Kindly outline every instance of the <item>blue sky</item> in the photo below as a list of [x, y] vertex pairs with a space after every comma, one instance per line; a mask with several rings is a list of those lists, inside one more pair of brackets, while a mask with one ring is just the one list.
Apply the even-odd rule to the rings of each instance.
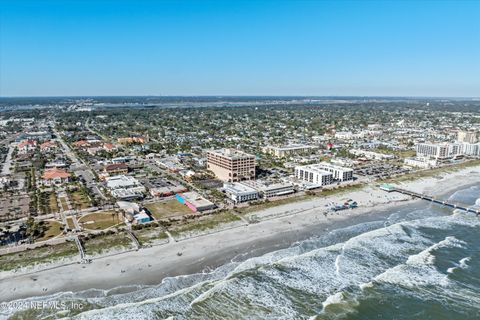
[[101, 95], [334, 95], [427, 96], [480, 96], [480, 1], [212, 1], [79, 1], [44, 1], [0, 0], [0, 96]]

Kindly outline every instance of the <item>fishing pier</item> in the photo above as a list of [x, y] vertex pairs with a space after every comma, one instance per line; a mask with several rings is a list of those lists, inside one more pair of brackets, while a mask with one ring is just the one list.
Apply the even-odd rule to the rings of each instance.
[[475, 209], [470, 207], [466, 207], [452, 202], [447, 200], [436, 199], [435, 197], [421, 193], [419, 193], [412, 191], [396, 187], [389, 184], [385, 184], [379, 187], [381, 189], [388, 192], [397, 192], [417, 198], [432, 202], [441, 205], [455, 209], [463, 210], [464, 211], [474, 213], [477, 215], [480, 215], [480, 209]]

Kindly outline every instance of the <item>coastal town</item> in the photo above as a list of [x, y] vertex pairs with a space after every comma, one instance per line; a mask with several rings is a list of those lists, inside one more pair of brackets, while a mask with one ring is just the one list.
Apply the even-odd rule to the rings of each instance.
[[[325, 218], [367, 205], [365, 199], [352, 197], [352, 192], [367, 188], [377, 188], [382, 184], [416, 179], [480, 164], [480, 115], [476, 110], [480, 102], [475, 100], [413, 99], [359, 99], [265, 98], [193, 99], [146, 101], [87, 99], [63, 99], [33, 103], [15, 99], [3, 105], [0, 116], [1, 162], [0, 189], [0, 271], [21, 272], [57, 261], [87, 264], [98, 257], [160, 246], [231, 228], [239, 228], [277, 217], [274, 207], [338, 195], [338, 201], [324, 204], [322, 208]], [[268, 217], [256, 214], [262, 210], [274, 211]]]

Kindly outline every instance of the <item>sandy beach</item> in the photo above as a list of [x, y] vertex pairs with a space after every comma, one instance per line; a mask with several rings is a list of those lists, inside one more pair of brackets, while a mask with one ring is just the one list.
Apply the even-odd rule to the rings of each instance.
[[[89, 264], [72, 264], [38, 272], [23, 274], [3, 272], [0, 276], [0, 301], [9, 301], [27, 297], [44, 295], [62, 291], [79, 291], [93, 288], [106, 289], [130, 285], [152, 285], [160, 283], [165, 277], [195, 273], [217, 267], [239, 256], [243, 259], [289, 246], [295, 242], [339, 228], [382, 217], [387, 217], [395, 208], [416, 203], [421, 204], [421, 200], [414, 200], [401, 194], [385, 192], [372, 185], [357, 191], [282, 205], [253, 213], [261, 222], [221, 231], [215, 233], [136, 251], [95, 259]], [[435, 177], [400, 184], [405, 188], [438, 196], [444, 195], [462, 187], [477, 183], [480, 177], [480, 167], [473, 167]], [[331, 202], [337, 203], [345, 199], [353, 199], [360, 205], [357, 209], [341, 211], [337, 214], [323, 215]]]

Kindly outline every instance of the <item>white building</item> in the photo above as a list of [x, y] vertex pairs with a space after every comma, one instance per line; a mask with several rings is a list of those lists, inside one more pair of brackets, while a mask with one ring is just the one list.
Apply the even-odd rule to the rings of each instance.
[[323, 163], [312, 165], [318, 167], [328, 172], [332, 173], [333, 177], [334, 180], [341, 181], [346, 181], [353, 180], [353, 169], [339, 166], [331, 164], [325, 162], [321, 162]]
[[248, 181], [244, 181], [240, 183], [250, 187], [254, 189], [264, 198], [268, 198], [276, 196], [280, 196], [293, 193], [295, 192], [294, 185], [288, 182], [281, 182], [271, 183], [265, 182], [258, 180], [252, 180]]
[[106, 178], [107, 186], [110, 189], [115, 190], [113, 189], [127, 188], [136, 187], [140, 186], [143, 187], [138, 180], [131, 176], [121, 175], [117, 175], [119, 176], [115, 176]]
[[299, 166], [295, 168], [295, 177], [300, 180], [320, 185], [327, 185], [332, 183], [335, 181], [348, 181], [353, 179], [353, 169], [338, 166], [323, 162], [322, 163], [303, 166]]
[[145, 187], [136, 179], [134, 177], [122, 175], [115, 176], [106, 178], [107, 187], [110, 191], [113, 196], [118, 199], [131, 199], [141, 197], [146, 191]]
[[276, 146], [268, 146], [264, 148], [263, 147], [263, 152], [273, 155], [276, 157], [280, 157], [280, 158], [294, 155], [309, 154], [316, 150], [320, 148], [317, 146], [308, 145], [300, 144], [292, 144], [290, 145], [280, 147]]
[[390, 154], [386, 154], [370, 151], [358, 149], [353, 149], [349, 150], [349, 152], [354, 155], [367, 158], [367, 159], [378, 160], [389, 160], [394, 159], [394, 155]]
[[428, 157], [438, 159], [446, 159], [454, 157], [454, 156], [462, 154], [462, 145], [455, 143], [443, 143], [439, 144], [431, 143], [420, 143], [415, 146], [416, 152], [418, 157]]
[[426, 157], [413, 157], [411, 158], [406, 158], [404, 161], [405, 165], [412, 167], [425, 168], [423, 169], [431, 168], [437, 166], [437, 160]]
[[236, 182], [232, 183], [225, 183], [223, 188], [229, 198], [235, 203], [240, 203], [255, 200], [257, 200], [259, 196], [258, 191], [253, 188], [241, 183]]
[[349, 140], [354, 138], [355, 137], [353, 133], [349, 131], [339, 131], [335, 133], [335, 138], [341, 140]]
[[472, 143], [463, 143], [462, 146], [462, 153], [469, 156], [480, 156], [480, 143], [470, 144]]
[[330, 185], [333, 181], [333, 174], [320, 168], [318, 168], [313, 165], [308, 165], [306, 166], [299, 166], [295, 168], [295, 177], [299, 180], [305, 181], [317, 185]]

